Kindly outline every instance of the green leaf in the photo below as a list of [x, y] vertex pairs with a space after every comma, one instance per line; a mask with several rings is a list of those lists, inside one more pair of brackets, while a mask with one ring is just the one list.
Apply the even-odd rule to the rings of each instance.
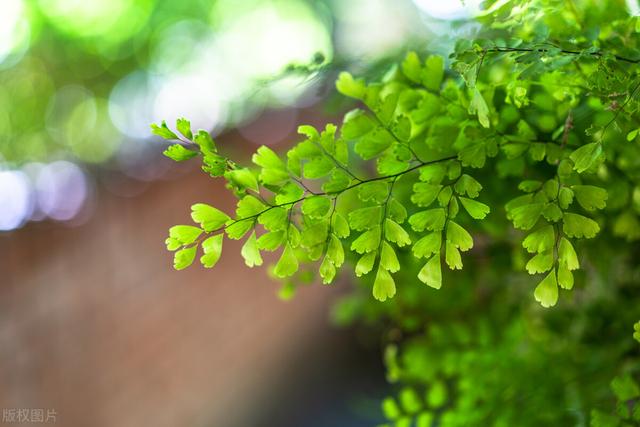
[[555, 241], [555, 232], [552, 225], [547, 225], [528, 235], [523, 241], [522, 246], [530, 253], [535, 253], [547, 251], [553, 248]]
[[229, 171], [225, 173], [225, 178], [237, 187], [243, 190], [249, 189], [259, 193], [259, 187], [258, 182], [255, 176], [252, 171], [247, 168], [242, 168]]
[[416, 52], [410, 51], [412, 52], [408, 52], [401, 66], [403, 72], [408, 79], [415, 83], [419, 83], [421, 80], [422, 67], [421, 62]]
[[425, 258], [440, 252], [441, 242], [441, 232], [435, 232], [427, 235], [418, 240], [413, 246], [412, 249], [413, 255], [417, 258]]
[[551, 222], [555, 222], [559, 221], [562, 217], [562, 211], [556, 203], [547, 203], [544, 207], [542, 214], [544, 218]]
[[203, 230], [197, 227], [188, 225], [177, 225], [169, 228], [169, 237], [179, 242], [183, 245], [191, 244], [202, 234]]
[[432, 55], [427, 58], [425, 62], [425, 67], [421, 74], [423, 84], [426, 88], [435, 92], [438, 92], [444, 76], [444, 60], [442, 56]]
[[559, 244], [558, 250], [558, 254], [559, 264], [566, 266], [570, 270], [575, 270], [579, 268], [579, 263], [577, 255], [572, 245], [566, 238], [562, 237]]
[[469, 114], [477, 114], [478, 120], [483, 127], [488, 128], [490, 127], [489, 112], [489, 108], [487, 104], [480, 91], [475, 86], [474, 90], [473, 97], [469, 105], [469, 109], [468, 110]]
[[354, 147], [355, 152], [364, 160], [369, 160], [379, 155], [390, 147], [391, 147], [394, 142], [394, 138], [388, 131], [381, 127], [377, 127], [357, 141]]
[[327, 250], [327, 256], [335, 266], [335, 267], [339, 268], [344, 262], [345, 258], [344, 249], [342, 244], [338, 238], [333, 234], [332, 234], [330, 238]]
[[267, 185], [274, 185], [278, 186], [287, 182], [289, 178], [289, 174], [283, 161], [269, 147], [261, 146], [252, 157], [252, 162], [261, 167], [262, 167], [259, 177], [262, 182]]
[[355, 270], [356, 276], [359, 277], [370, 272], [373, 268], [376, 258], [377, 252], [369, 252], [360, 258], [356, 265]]
[[359, 99], [363, 99], [365, 95], [366, 89], [365, 82], [361, 79], [354, 79], [350, 73], [346, 72], [341, 72], [336, 83], [336, 87], [339, 92], [344, 95], [352, 98]]
[[258, 216], [258, 222], [263, 225], [265, 229], [271, 231], [282, 230], [286, 229], [289, 222], [288, 217], [289, 210], [282, 207], [271, 207]]
[[570, 156], [570, 158], [574, 164], [574, 168], [578, 173], [582, 173], [600, 161], [602, 154], [602, 147], [600, 143], [594, 142], [582, 146], [574, 151]]
[[347, 238], [350, 234], [350, 230], [349, 225], [347, 221], [341, 213], [335, 212], [333, 216], [332, 223], [332, 229], [335, 235], [340, 238]]
[[598, 223], [591, 219], [581, 215], [572, 213], [564, 213], [563, 218], [563, 230], [566, 235], [570, 237], [583, 238], [593, 238], [600, 230]]
[[280, 278], [283, 278], [291, 276], [297, 271], [299, 266], [297, 258], [290, 244], [287, 244], [281, 256], [274, 269], [274, 275]]
[[458, 224], [453, 221], [449, 221], [447, 225], [446, 236], [447, 242], [449, 242], [462, 251], [467, 251], [473, 247], [473, 240], [470, 234], [462, 227]]
[[411, 201], [418, 206], [423, 207], [427, 207], [433, 203], [437, 198], [439, 193], [442, 188], [442, 185], [437, 185], [420, 182], [413, 185], [413, 193], [411, 197]]
[[392, 273], [396, 272], [400, 270], [400, 264], [397, 257], [395, 252], [391, 246], [386, 242], [382, 242], [381, 252], [380, 257], [380, 266], [388, 271]]
[[321, 178], [330, 174], [336, 167], [334, 162], [330, 159], [326, 157], [316, 157], [304, 164], [303, 173], [304, 177], [310, 179], [316, 179]]
[[274, 251], [280, 247], [284, 243], [285, 237], [285, 230], [280, 230], [278, 231], [272, 231], [264, 234], [260, 236], [257, 240], [257, 245], [260, 250]]
[[331, 261], [328, 256], [326, 256], [321, 264], [319, 271], [323, 284], [330, 284], [335, 277], [336, 273], [336, 267]]
[[537, 286], [534, 292], [534, 297], [542, 306], [546, 308], [554, 306], [557, 302], [558, 298], [558, 289], [556, 279], [556, 273], [554, 268]]
[[388, 203], [388, 216], [395, 221], [401, 225], [406, 219], [408, 214], [406, 208], [395, 198], [391, 198]]
[[[446, 173], [446, 166], [440, 162], [435, 164], [431, 164], [420, 168], [420, 180], [432, 184], [440, 184], [444, 177]], [[461, 193], [457, 186], [462, 178], [461, 176], [456, 185], [456, 192]], [[461, 188], [463, 188], [464, 184], [460, 184]], [[466, 175], [467, 176], [473, 180], [474, 179]]]
[[260, 200], [253, 196], [248, 195], [239, 200], [237, 204], [236, 214], [239, 219], [252, 217], [266, 211], [267, 207]]
[[400, 391], [399, 398], [401, 405], [406, 413], [410, 414], [414, 414], [422, 409], [422, 403], [421, 399], [418, 394], [413, 388], [405, 387]]
[[515, 228], [526, 230], [531, 229], [537, 222], [544, 208], [544, 203], [530, 203], [532, 204], [527, 204], [508, 210], [507, 215], [509, 219], [513, 222]]
[[175, 252], [174, 257], [174, 267], [176, 270], [180, 270], [184, 269], [192, 264], [195, 258], [197, 250], [197, 246], [192, 246], [192, 247], [179, 250]]
[[191, 216], [194, 222], [198, 223], [206, 232], [210, 232], [223, 226], [230, 218], [227, 214], [209, 205], [201, 203], [198, 203], [191, 206], [192, 211]]
[[171, 140], [174, 139], [178, 139], [178, 136], [168, 128], [165, 121], [162, 121], [160, 126], [159, 127], [156, 123], [151, 125], [152, 133], [161, 137], [165, 139]]
[[526, 265], [526, 269], [529, 274], [543, 273], [550, 270], [552, 267], [554, 262], [553, 251], [544, 251], [546, 252], [541, 252], [530, 259]]
[[193, 151], [186, 148], [180, 144], [172, 144], [162, 153], [167, 157], [177, 162], [185, 161], [194, 157], [198, 155], [198, 151]]
[[447, 240], [445, 244], [445, 260], [450, 269], [453, 270], [457, 269], [461, 270], [463, 266], [461, 259], [460, 253], [454, 244]]
[[239, 220], [230, 224], [224, 229], [228, 237], [234, 240], [238, 240], [244, 236], [247, 232], [253, 228], [255, 222], [248, 220]]
[[541, 181], [533, 180], [526, 180], [521, 182], [518, 186], [518, 189], [525, 192], [530, 193], [536, 191], [541, 188], [542, 184], [542, 182]]
[[212, 154], [217, 152], [215, 144], [210, 134], [204, 130], [199, 130], [195, 136], [194, 141], [200, 148], [204, 153], [208, 154]]
[[486, 145], [482, 142], [470, 144], [463, 148], [458, 154], [458, 159], [462, 165], [475, 168], [480, 168], [484, 167], [486, 159]]
[[372, 201], [378, 203], [382, 203], [387, 199], [388, 195], [388, 185], [386, 182], [378, 181], [374, 181], [372, 182], [366, 183], [359, 186], [358, 191], [358, 195], [359, 199], [365, 202]]
[[394, 221], [386, 217], [385, 224], [385, 238], [390, 241], [396, 243], [400, 248], [411, 243], [411, 240], [408, 233], [404, 229], [403, 227]]
[[322, 196], [314, 196], [306, 198], [302, 203], [301, 208], [303, 214], [312, 218], [322, 218], [326, 216], [329, 212], [331, 208], [331, 202], [329, 198]]
[[380, 224], [381, 221], [382, 209], [380, 206], [372, 206], [354, 210], [349, 213], [349, 224], [353, 230], [360, 231], [368, 229]]
[[249, 267], [258, 266], [262, 265], [263, 261], [258, 247], [256, 236], [254, 230], [246, 241], [241, 250], [241, 254], [245, 261], [245, 264]]
[[440, 253], [438, 250], [435, 255], [426, 263], [420, 271], [418, 275], [419, 280], [431, 287], [436, 289], [440, 289], [442, 284], [442, 277], [441, 268]]
[[353, 140], [361, 137], [373, 130], [377, 126], [373, 119], [368, 116], [363, 110], [356, 109], [347, 113], [344, 118], [341, 130], [341, 136], [347, 140]]
[[183, 118], [178, 118], [176, 124], [176, 129], [184, 136], [188, 139], [191, 140], [193, 136], [191, 129], [191, 125], [189, 121]]
[[396, 290], [394, 281], [392, 277], [388, 271], [381, 267], [380, 267], [377, 272], [373, 287], [373, 295], [376, 300], [384, 302], [388, 298], [392, 298], [395, 294]]
[[606, 206], [606, 202], [608, 195], [606, 190], [602, 188], [590, 185], [575, 185], [571, 187], [579, 204], [587, 211], [593, 211], [597, 209], [602, 209]]
[[437, 408], [443, 406], [447, 401], [447, 393], [448, 395], [446, 384], [442, 381], [436, 381], [431, 384], [428, 390], [426, 400], [429, 406], [433, 408]]
[[409, 223], [414, 231], [420, 232], [426, 229], [430, 231], [441, 231], [444, 227], [446, 216], [446, 211], [442, 208], [436, 208], [419, 212], [413, 215], [409, 219]]
[[399, 418], [402, 414], [399, 407], [394, 399], [390, 397], [386, 397], [382, 402], [382, 410], [384, 415], [386, 419], [393, 420]]
[[282, 204], [291, 203], [301, 199], [304, 193], [304, 190], [294, 182], [289, 182], [282, 186], [279, 190], [276, 196], [275, 200], [277, 204]]
[[560, 208], [565, 209], [565, 210], [572, 204], [574, 196], [574, 192], [569, 188], [564, 186], [560, 188], [558, 196], [558, 201]]
[[614, 393], [619, 401], [624, 402], [640, 397], [640, 388], [634, 380], [629, 374], [625, 374], [614, 378], [611, 383], [611, 388]]
[[484, 219], [489, 212], [490, 212], [490, 208], [486, 204], [470, 199], [463, 197], [459, 197], [459, 199], [465, 209], [473, 219]]
[[466, 174], [464, 174], [459, 177], [457, 181], [454, 185], [454, 189], [456, 193], [462, 195], [466, 194], [469, 198], [474, 198], [478, 197], [479, 193], [483, 188], [481, 184], [476, 180], [472, 177]]
[[359, 254], [364, 254], [376, 250], [379, 246], [381, 234], [380, 226], [378, 225], [363, 233], [351, 243], [351, 250]]
[[210, 237], [203, 241], [202, 246], [204, 254], [200, 259], [201, 264], [206, 268], [210, 268], [214, 267], [220, 258], [222, 249], [224, 235], [223, 233]]
[[558, 283], [561, 288], [569, 290], [573, 288], [574, 281], [572, 272], [563, 264], [559, 264], [558, 269], [557, 277]]

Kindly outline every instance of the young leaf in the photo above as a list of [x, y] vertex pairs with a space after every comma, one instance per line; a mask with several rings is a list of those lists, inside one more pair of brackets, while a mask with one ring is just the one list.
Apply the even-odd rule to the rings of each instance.
[[444, 75], [444, 61], [443, 57], [437, 55], [429, 56], [425, 62], [425, 67], [422, 72], [422, 83], [426, 88], [435, 92], [438, 92]]
[[197, 250], [197, 246], [192, 246], [192, 247], [179, 250], [174, 253], [174, 268], [177, 270], [181, 270], [191, 265], [195, 258]]
[[388, 298], [392, 298], [395, 294], [396, 290], [394, 281], [392, 277], [388, 271], [379, 266], [374, 283], [373, 290], [373, 297], [379, 301], [384, 301]]
[[282, 278], [288, 277], [293, 275], [298, 269], [298, 261], [292, 248], [290, 244], [287, 244], [281, 256], [274, 269], [274, 273], [277, 277]]
[[184, 136], [188, 139], [191, 140], [193, 136], [191, 129], [191, 125], [189, 121], [183, 118], [178, 118], [176, 124], [176, 129]]
[[326, 255], [320, 267], [319, 272], [323, 280], [322, 281], [323, 284], [330, 284], [335, 277], [336, 273], [336, 267], [331, 261]]
[[558, 269], [557, 277], [558, 283], [561, 288], [569, 290], [573, 288], [574, 281], [572, 272], [563, 264], [559, 264]]
[[459, 199], [465, 209], [473, 219], [484, 219], [490, 211], [489, 206], [480, 202], [467, 198], [463, 197], [459, 197]]
[[570, 159], [574, 162], [574, 168], [578, 173], [582, 173], [598, 162], [602, 155], [602, 147], [600, 143], [594, 142], [582, 146], [577, 149], [570, 155]]
[[430, 256], [435, 253], [439, 253], [441, 245], [441, 232], [435, 232], [427, 235], [418, 240], [413, 246], [412, 249], [413, 255], [417, 258], [425, 258]]
[[278, 231], [271, 231], [262, 235], [257, 239], [257, 243], [258, 249], [263, 250], [270, 251], [274, 251], [280, 247], [283, 243], [285, 239], [285, 230], [280, 230]]
[[554, 306], [557, 302], [558, 298], [558, 289], [556, 279], [556, 273], [554, 268], [537, 286], [535, 289], [534, 294], [535, 299], [544, 307], [546, 308]]
[[203, 230], [197, 227], [188, 225], [177, 225], [169, 228], [169, 237], [179, 242], [183, 245], [191, 244], [202, 234]]
[[530, 253], [536, 253], [549, 250], [553, 247], [555, 240], [555, 232], [552, 225], [547, 225], [528, 235], [523, 241], [522, 246]]
[[470, 234], [462, 227], [458, 224], [453, 221], [449, 221], [447, 225], [446, 237], [447, 241], [454, 245], [457, 248], [464, 252], [472, 248], [473, 246], [473, 240]]
[[202, 246], [204, 254], [200, 259], [201, 264], [206, 268], [211, 268], [215, 266], [221, 256], [224, 234], [221, 233], [219, 234], [208, 238], [202, 242]]
[[489, 108], [487, 104], [480, 91], [475, 86], [474, 90], [473, 97], [469, 105], [469, 114], [477, 114], [478, 120], [483, 127], [488, 128], [490, 127], [489, 112]]
[[199, 130], [195, 136], [193, 140], [200, 148], [203, 153], [208, 154], [213, 154], [217, 152], [215, 144], [211, 136], [207, 131], [203, 130]]
[[191, 216], [194, 221], [199, 224], [206, 232], [210, 232], [219, 228], [225, 224], [231, 218], [223, 212], [211, 206], [202, 203], [198, 203], [191, 206], [192, 211]]
[[606, 205], [606, 201], [608, 196], [607, 191], [599, 187], [588, 185], [575, 185], [571, 187], [579, 204], [586, 210], [591, 211], [598, 209], [603, 209]]
[[341, 213], [335, 212], [333, 216], [332, 223], [332, 229], [335, 235], [339, 238], [347, 238], [350, 234], [350, 229], [349, 225], [347, 221]]
[[256, 236], [254, 230], [246, 241], [241, 250], [241, 254], [244, 259], [247, 266], [249, 267], [258, 266], [262, 265], [263, 261], [258, 247]]
[[544, 203], [533, 203], [531, 204], [527, 204], [508, 210], [508, 216], [513, 223], [515, 228], [526, 230], [531, 229], [537, 222], [544, 208]]
[[380, 256], [380, 266], [390, 272], [394, 273], [400, 270], [400, 264], [397, 257], [395, 252], [391, 246], [386, 242], [382, 242], [382, 246]]
[[351, 250], [359, 254], [367, 253], [377, 249], [380, 241], [380, 235], [381, 233], [380, 226], [378, 225], [363, 233], [351, 243]]
[[424, 266], [420, 271], [418, 275], [419, 280], [431, 287], [436, 289], [440, 289], [442, 284], [442, 279], [441, 266], [440, 255], [439, 250]]
[[152, 133], [161, 137], [165, 139], [171, 140], [172, 139], [178, 139], [178, 136], [168, 128], [165, 121], [162, 121], [160, 126], [159, 127], [156, 123], [151, 125]]
[[418, 206], [423, 207], [427, 207], [436, 200], [441, 189], [442, 189], [442, 185], [435, 185], [421, 182], [414, 184], [413, 189], [414, 193], [411, 197], [411, 201]]
[[456, 193], [462, 195], [466, 194], [469, 198], [474, 198], [478, 197], [479, 193], [482, 189], [482, 185], [476, 180], [472, 177], [466, 174], [462, 174], [458, 179], [454, 186]]
[[365, 82], [361, 79], [354, 79], [352, 75], [347, 72], [341, 72], [336, 83], [336, 87], [339, 92], [344, 95], [350, 97], [357, 99], [363, 99], [365, 95], [366, 89]]
[[531, 258], [526, 265], [526, 271], [530, 274], [542, 273], [548, 271], [552, 268], [554, 262], [553, 253], [552, 251], [546, 251], [538, 254]]
[[302, 203], [301, 207], [303, 214], [312, 218], [322, 218], [326, 216], [331, 208], [331, 202], [329, 198], [321, 196], [313, 196], [305, 199]]
[[186, 148], [180, 144], [172, 144], [162, 153], [167, 157], [177, 162], [185, 161], [194, 157], [198, 155], [198, 151], [193, 151]]
[[226, 172], [225, 176], [229, 181], [242, 190], [249, 189], [259, 193], [259, 187], [258, 182], [256, 178], [252, 172], [247, 168], [243, 168], [241, 169], [237, 169]]
[[422, 66], [419, 58], [416, 52], [410, 51], [412, 52], [408, 52], [401, 66], [402, 70], [406, 77], [414, 83], [419, 83], [421, 79]]
[[408, 234], [404, 229], [404, 228], [391, 219], [387, 218], [385, 221], [385, 238], [390, 241], [396, 243], [400, 248], [411, 243], [411, 240]]
[[600, 230], [598, 223], [591, 219], [581, 215], [572, 213], [564, 213], [563, 218], [563, 230], [566, 235], [570, 237], [583, 238], [581, 237], [589, 238], [593, 238]]
[[377, 252], [370, 252], [361, 257], [357, 263], [355, 269], [356, 276], [359, 277], [370, 272], [373, 268], [376, 258]]
[[444, 227], [446, 216], [446, 212], [442, 207], [419, 212], [413, 215], [409, 219], [409, 223], [414, 231], [420, 232], [426, 229], [430, 231], [441, 231]]
[[558, 250], [558, 254], [559, 264], [566, 266], [570, 270], [575, 270], [579, 268], [579, 263], [577, 255], [572, 245], [566, 238], [562, 237], [559, 244]]
[[446, 241], [445, 248], [445, 260], [450, 269], [453, 270], [457, 269], [461, 270], [463, 266], [461, 259], [460, 253], [456, 247], [450, 241]]

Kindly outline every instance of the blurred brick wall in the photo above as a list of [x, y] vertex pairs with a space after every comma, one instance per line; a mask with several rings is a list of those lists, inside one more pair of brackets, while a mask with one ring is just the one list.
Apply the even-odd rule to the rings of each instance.
[[246, 269], [239, 255], [239, 243], [226, 241], [222, 262], [212, 271], [197, 266], [178, 273], [171, 269], [171, 256], [162, 245], [169, 226], [189, 220], [189, 206], [196, 202], [214, 203], [232, 213], [233, 201], [219, 184], [194, 171], [177, 180], [156, 183], [136, 198], [117, 197], [103, 190], [98, 191], [94, 212], [86, 223], [75, 228], [48, 223], [30, 225], [17, 231], [0, 235], [0, 408], [51, 408], [57, 411], [57, 426], [172, 426], [250, 426], [250, 420], [260, 416], [251, 410], [267, 404], [275, 389], [294, 379], [285, 375], [289, 364], [306, 354], [313, 364], [313, 354], [329, 354], [331, 338], [326, 325], [328, 299], [335, 291], [323, 286], [304, 287], [293, 302], [283, 303], [276, 298], [277, 284], [267, 279], [264, 269]]

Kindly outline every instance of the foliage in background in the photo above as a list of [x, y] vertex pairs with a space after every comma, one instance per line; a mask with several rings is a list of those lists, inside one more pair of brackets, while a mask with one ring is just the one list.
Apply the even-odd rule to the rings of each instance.
[[204, 267], [213, 267], [220, 259], [224, 239], [245, 239], [241, 253], [249, 267], [263, 265], [262, 251], [282, 251], [271, 272], [285, 281], [287, 295], [316, 272], [324, 284], [331, 284], [346, 265], [345, 277], [359, 277], [357, 290], [336, 304], [333, 317], [341, 324], [362, 323], [382, 334], [389, 381], [398, 391], [381, 402], [388, 426], [530, 426], [590, 425], [595, 427], [640, 425], [638, 342], [638, 317], [640, 214], [640, 154], [638, 108], [640, 43], [638, 18], [630, 17], [620, 1], [495, 1], [477, 19], [483, 26], [475, 41], [459, 39], [448, 67], [444, 58], [410, 53], [372, 83], [342, 72], [336, 84], [339, 93], [356, 100], [356, 108], [345, 114], [343, 123], [319, 129], [301, 125], [303, 140], [281, 157], [265, 146], [258, 149], [252, 160], [256, 167], [242, 166], [221, 155], [207, 131], [192, 132], [188, 120], [179, 120], [174, 132], [163, 123], [153, 131], [166, 139], [179, 140], [164, 153], [178, 162], [199, 156], [208, 175], [224, 178], [239, 202], [232, 216], [204, 203], [191, 207], [195, 225], [172, 226], [167, 243], [177, 269], [187, 268], [199, 256]]

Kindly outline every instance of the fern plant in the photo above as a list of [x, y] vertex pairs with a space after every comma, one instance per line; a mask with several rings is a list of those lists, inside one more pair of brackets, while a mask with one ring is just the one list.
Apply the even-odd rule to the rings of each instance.
[[[359, 278], [358, 290], [337, 304], [334, 315], [343, 324], [358, 319], [381, 329], [387, 343], [385, 354], [389, 382], [399, 384], [398, 395], [383, 399], [382, 408], [390, 426], [551, 425], [639, 425], [637, 347], [629, 327], [639, 318], [637, 242], [640, 238], [640, 153], [638, 111], [640, 44], [638, 18], [628, 16], [620, 2], [541, 1], [494, 1], [478, 19], [484, 26], [477, 40], [459, 39], [449, 59], [410, 52], [376, 80], [369, 82], [342, 71], [336, 81], [337, 92], [353, 100], [354, 108], [338, 123], [319, 128], [300, 126], [301, 141], [281, 156], [264, 145], [252, 156], [253, 166], [240, 165], [220, 154], [207, 131], [192, 132], [188, 120], [179, 119], [173, 132], [165, 123], [153, 126], [154, 133], [175, 142], [164, 153], [177, 162], [198, 157], [209, 176], [224, 180], [238, 200], [236, 212], [225, 212], [203, 203], [192, 206], [193, 224], [172, 226], [166, 243], [177, 269], [186, 268], [197, 259], [208, 269], [220, 261], [224, 239], [244, 240], [241, 253], [248, 267], [263, 265], [263, 251], [280, 251], [272, 272], [292, 289], [314, 274], [325, 284], [333, 283], [339, 274]], [[605, 383], [620, 373], [611, 385], [619, 401], [617, 412], [607, 413], [602, 400], [613, 399]], [[399, 333], [387, 334], [380, 325], [382, 319], [390, 320]], [[558, 305], [552, 313], [533, 307], [534, 300], [545, 309]], [[522, 270], [535, 278], [525, 280]]]

